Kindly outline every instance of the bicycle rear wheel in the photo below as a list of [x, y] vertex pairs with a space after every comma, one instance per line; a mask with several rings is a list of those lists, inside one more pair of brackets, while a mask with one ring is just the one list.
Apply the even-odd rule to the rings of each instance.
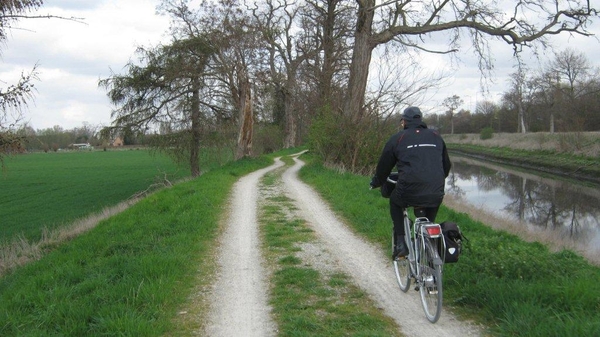
[[442, 304], [442, 262], [430, 238], [424, 238], [419, 244], [419, 279], [421, 284], [419, 288], [421, 300], [427, 319], [433, 323], [437, 322], [441, 314]]
[[[408, 258], [403, 257], [401, 258], [397, 258], [393, 260], [393, 263], [397, 282], [400, 288], [403, 292], [407, 292], [410, 286], [410, 266]], [[394, 249], [395, 241], [394, 243], [395, 234], [393, 232], [392, 239], [392, 252]]]

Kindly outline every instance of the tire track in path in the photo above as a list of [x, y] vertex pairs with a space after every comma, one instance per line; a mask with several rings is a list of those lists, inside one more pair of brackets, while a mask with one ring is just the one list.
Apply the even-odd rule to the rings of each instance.
[[463, 336], [479, 336], [483, 333], [474, 325], [457, 320], [449, 311], [443, 310], [442, 315], [437, 323], [431, 324], [425, 317], [418, 292], [411, 290], [407, 293], [403, 293], [399, 289], [394, 276], [393, 266], [387, 255], [380, 249], [362, 239], [349, 230], [329, 208], [316, 192], [310, 187], [299, 180], [297, 174], [304, 163], [295, 157], [296, 164], [284, 172], [282, 177], [290, 198], [294, 199], [302, 215], [320, 238], [324, 241], [342, 269], [353, 278], [354, 282], [360, 287], [378, 304], [380, 308], [400, 326], [403, 333], [407, 336], [439, 337], [446, 336], [450, 337]]
[[[284, 165], [278, 158], [273, 165], [242, 177], [233, 187], [228, 218], [221, 236], [217, 253], [217, 277], [210, 294], [210, 306], [204, 335], [214, 337], [229, 336], [268, 337], [277, 335], [277, 327], [271, 317], [271, 309], [268, 303], [268, 273], [262, 258], [257, 217], [260, 179], [267, 173]], [[287, 196], [292, 199], [299, 211], [297, 215], [302, 217], [325, 245], [337, 265], [352, 278], [355, 284], [365, 291], [381, 310], [395, 321], [406, 336], [442, 337], [469, 336], [481, 336], [483, 332], [475, 325], [457, 320], [449, 311], [444, 310], [440, 319], [436, 324], [432, 324], [425, 318], [418, 293], [414, 291], [403, 293], [399, 290], [394, 277], [393, 267], [387, 253], [353, 233], [328, 207], [316, 192], [298, 179], [297, 173], [304, 164], [295, 156], [295, 165], [283, 171], [282, 179]]]
[[276, 326], [269, 315], [271, 310], [268, 304], [266, 272], [260, 250], [260, 244], [257, 220], [257, 202], [259, 193], [258, 188], [261, 177], [268, 172], [284, 165], [282, 161], [276, 160], [275, 164], [242, 177], [233, 187], [231, 196], [229, 217], [221, 236], [218, 253], [217, 279], [212, 290], [206, 336], [217, 337], [241, 336], [248, 337], [267, 337], [276, 335]]

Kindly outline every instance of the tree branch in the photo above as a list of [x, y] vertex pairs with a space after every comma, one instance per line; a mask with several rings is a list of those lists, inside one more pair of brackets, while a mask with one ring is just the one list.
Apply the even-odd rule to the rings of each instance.
[[[466, 11], [460, 18], [451, 21], [433, 24], [434, 21], [440, 19], [439, 15], [444, 6], [448, 5], [449, 0], [445, 0], [434, 8], [424, 24], [417, 22], [412, 25], [406, 24], [390, 26], [378, 33], [373, 34], [372, 41], [376, 45], [388, 42], [398, 36], [423, 35], [431, 33], [463, 28], [473, 29], [494, 37], [499, 37], [509, 44], [514, 45], [523, 45], [536, 40], [546, 35], [555, 35], [564, 32], [568, 32], [588, 36], [594, 35], [582, 29], [592, 13], [597, 13], [595, 9], [591, 8], [566, 11], [568, 10], [557, 11], [549, 16], [549, 20], [537, 31], [527, 23], [516, 19], [518, 11], [515, 7], [515, 13], [506, 23], [495, 26], [487, 22], [494, 19], [493, 14], [488, 14], [485, 18], [482, 12], [475, 10]], [[516, 27], [523, 28], [521, 33], [516, 31]]]
[[86, 24], [87, 25], [88, 24], [83, 21], [86, 18], [72, 17], [67, 17], [59, 16], [48, 14], [44, 15], [0, 15], [0, 20], [9, 19], [7, 20], [29, 19], [57, 19], [77, 22], [78, 23]]

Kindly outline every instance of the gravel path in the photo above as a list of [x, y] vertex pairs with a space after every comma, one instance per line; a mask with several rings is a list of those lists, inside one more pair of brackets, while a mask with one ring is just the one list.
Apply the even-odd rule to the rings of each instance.
[[[283, 172], [282, 179], [286, 193], [295, 202], [300, 214], [314, 231], [341, 269], [353, 278], [355, 284], [364, 290], [379, 307], [401, 327], [401, 332], [408, 336], [479, 336], [483, 333], [475, 326], [458, 320], [445, 309], [436, 325], [429, 323], [425, 317], [417, 292], [411, 291], [404, 293], [399, 290], [394, 277], [393, 267], [387, 253], [356, 235], [331, 211], [316, 192], [298, 179], [297, 173], [304, 163], [295, 157], [296, 164]], [[220, 248], [218, 278], [211, 294], [211, 307], [206, 335], [211, 336], [275, 336], [278, 330], [270, 317], [271, 309], [268, 305], [268, 287], [264, 262], [261, 257], [256, 213], [260, 178], [266, 173], [282, 166], [282, 161], [276, 160], [276, 164], [241, 178], [234, 187], [235, 192], [231, 204], [231, 210]]]
[[270, 309], [268, 305], [266, 273], [260, 251], [257, 218], [258, 187], [260, 178], [266, 173], [284, 165], [281, 161], [277, 161], [274, 165], [257, 171], [241, 178], [234, 186], [230, 209], [230, 215], [223, 233], [218, 254], [218, 276], [211, 295], [211, 307], [206, 335], [211, 337], [230, 336], [259, 337], [276, 335], [276, 326], [270, 317]]

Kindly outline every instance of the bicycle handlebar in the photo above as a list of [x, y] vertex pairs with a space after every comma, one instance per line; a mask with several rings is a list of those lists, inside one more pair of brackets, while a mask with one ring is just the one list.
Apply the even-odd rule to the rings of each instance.
[[[395, 184], [397, 183], [397, 180], [392, 179], [392, 177], [398, 177], [398, 173], [394, 172], [395, 173], [391, 173], [387, 178], [386, 181], [390, 183]], [[372, 186], [370, 186], [370, 190], [374, 189], [374, 187]]]
[[389, 174], [387, 178], [387, 182], [391, 183], [396, 184], [398, 179], [399, 179], [399, 173], [397, 172], [393, 172]]

